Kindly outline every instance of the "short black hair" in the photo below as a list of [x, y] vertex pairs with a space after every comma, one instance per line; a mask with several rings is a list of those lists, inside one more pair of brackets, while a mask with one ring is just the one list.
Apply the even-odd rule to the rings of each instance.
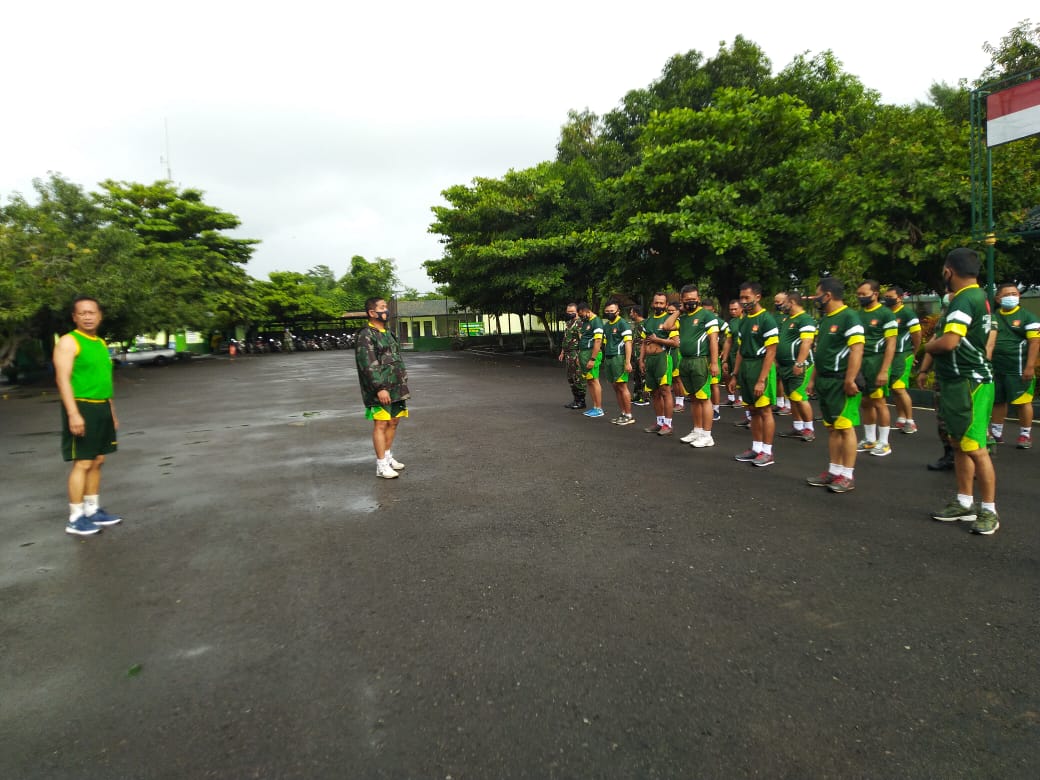
[[573, 301], [566, 303], [564, 308], [566, 309], [572, 306], [576, 306], [574, 307], [577, 308], [577, 304]]
[[375, 296], [367, 298], [364, 305], [365, 307], [366, 315], [369, 311], [373, 311], [375, 307], [379, 301], [385, 301], [385, 298], [381, 296]]
[[689, 284], [682, 287], [680, 291], [680, 295], [682, 295], [691, 292], [697, 292], [699, 295], [699, 287], [695, 284]]
[[803, 302], [803, 297], [801, 293], [797, 291], [790, 291], [786, 293], [788, 301], [796, 305], [801, 306]]
[[738, 289], [741, 291], [746, 290], [750, 290], [755, 295], [762, 295], [762, 288], [761, 284], [755, 281], [749, 281], [749, 280], [741, 283]]
[[832, 297], [838, 300], [844, 300], [845, 289], [843, 283], [837, 277], [824, 277], [819, 280], [818, 285], [819, 289], [824, 293], [833, 295]]
[[904, 290], [901, 286], [897, 285], [889, 285], [887, 291], [892, 292], [901, 298], [904, 294]]
[[99, 311], [104, 311], [99, 301], [95, 297], [88, 295], [82, 294], [76, 296], [72, 302], [71, 311], [75, 312], [78, 303], [85, 301], [93, 302], [95, 304]]
[[655, 291], [651, 297], [651, 301], [657, 297], [665, 297], [667, 302], [668, 295], [665, 292], [661, 291], [657, 291], [656, 293]]
[[1000, 291], [1006, 288], [1015, 288], [1016, 292], [1020, 292], [1018, 284], [1015, 282], [1009, 281], [1005, 281], [997, 286], [996, 290]]
[[974, 250], [964, 247], [953, 249], [947, 256], [944, 265], [949, 268], [958, 276], [969, 278], [977, 278], [980, 270], [980, 261], [978, 255]]
[[629, 312], [638, 316], [643, 316], [643, 311], [641, 306], [637, 305], [633, 305], [629, 308]]
[[869, 286], [872, 292], [878, 293], [880, 289], [880, 284], [877, 280], [873, 279], [864, 279], [860, 284], [860, 286], [866, 285]]
[[588, 311], [592, 311], [590, 304], [586, 301], [579, 301], [576, 307], [579, 312], [584, 310]]

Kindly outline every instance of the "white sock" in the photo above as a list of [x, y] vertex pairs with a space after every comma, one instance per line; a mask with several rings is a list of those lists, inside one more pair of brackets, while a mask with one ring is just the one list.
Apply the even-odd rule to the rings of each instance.
[[720, 407], [718, 404], [713, 404], [712, 407], [713, 408], [713, 412], [717, 412], [716, 413], [719, 411]]
[[754, 453], [759, 453], [763, 451], [763, 442], [759, 441], [752, 441], [752, 449]]
[[1020, 427], [1020, 435], [1029, 438], [1031, 435], [1031, 427]]
[[694, 427], [693, 431], [695, 435], [700, 436], [702, 436], [705, 432], [703, 428], [695, 427]]
[[662, 426], [664, 425], [664, 420], [666, 419], [662, 416], [657, 416], [656, 421], [657, 421], [657, 425]]
[[842, 467], [842, 475], [851, 481], [854, 477], [854, 468], [850, 467]]
[[969, 495], [961, 494], [957, 494], [957, 499], [962, 508], [970, 508], [973, 503], [973, 496]]
[[810, 431], [814, 431], [814, 422], [810, 420], [810, 421], [803, 421], [804, 429]]
[[672, 418], [670, 418], [664, 417], [663, 419], [662, 417], [663, 423], [661, 423], [665, 426], [670, 427], [672, 426]]
[[805, 425], [805, 422], [800, 420], [793, 421], [793, 426], [794, 430], [800, 431], [804, 429]]
[[99, 510], [99, 495], [84, 495], [83, 512], [88, 518], [94, 515]]
[[840, 476], [843, 472], [843, 468], [840, 464], [830, 463], [829, 465], [828, 472], [832, 475], [836, 476]]
[[772, 445], [763, 443], [761, 446], [761, 452], [762, 452], [768, 455], [772, 455]]
[[866, 441], [871, 442], [876, 442], [877, 438], [877, 427], [875, 423], [870, 425], [864, 425], [864, 437]]
[[1002, 423], [1000, 424], [992, 424], [992, 431], [995, 436], [1002, 436], [1003, 432], [1004, 424]]
[[889, 440], [890, 426], [878, 426], [878, 442], [881, 444], [888, 444]]
[[74, 504], [70, 503], [69, 506], [69, 523], [73, 523], [80, 517], [84, 515], [84, 507], [83, 503]]
[[897, 426], [901, 426], [908, 420], [904, 417], [900, 416], [898, 416], [896, 420], [896, 424]]
[[982, 510], [990, 511], [996, 514], [995, 502], [980, 502], [980, 506]]

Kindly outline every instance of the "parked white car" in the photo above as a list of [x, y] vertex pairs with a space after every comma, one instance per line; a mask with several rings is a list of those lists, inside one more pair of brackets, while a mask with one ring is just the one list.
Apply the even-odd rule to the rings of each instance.
[[124, 351], [120, 351], [114, 347], [109, 350], [115, 365], [138, 364], [144, 364], [163, 365], [178, 358], [175, 349], [149, 344], [137, 344]]

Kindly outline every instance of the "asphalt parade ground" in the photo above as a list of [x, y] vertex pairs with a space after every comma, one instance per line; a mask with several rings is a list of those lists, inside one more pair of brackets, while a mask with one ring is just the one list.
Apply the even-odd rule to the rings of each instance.
[[569, 398], [562, 367], [520, 357], [406, 353], [413, 398], [393, 452], [407, 466], [399, 480], [377, 480], [351, 351], [206, 359], [158, 368], [120, 369], [115, 377], [121, 442], [105, 467], [101, 504], [126, 520], [91, 539], [65, 535], [67, 467], [59, 456], [59, 403], [53, 389], [0, 387], [0, 634], [0, 777], [7, 778], [932, 778], [1034, 778], [1040, 775], [1040, 546], [1038, 453], [1004, 445], [997, 456], [999, 531], [990, 538], [928, 519], [955, 492], [952, 474], [925, 470], [940, 453], [931, 411], [918, 411], [918, 435], [893, 434], [891, 457], [859, 457], [854, 493], [835, 495], [803, 481], [826, 467], [826, 435], [811, 444], [777, 438], [774, 466], [758, 469], [732, 459], [750, 443], [734, 409], [724, 409], [714, 448], [697, 451], [681, 443], [689, 417], [667, 438], [644, 433], [653, 412], [636, 407], [637, 425], [618, 428], [610, 390], [601, 420], [562, 408]]

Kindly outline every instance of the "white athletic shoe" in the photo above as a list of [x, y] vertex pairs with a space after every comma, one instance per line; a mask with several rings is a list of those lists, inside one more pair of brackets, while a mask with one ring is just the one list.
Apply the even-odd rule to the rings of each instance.
[[399, 471], [405, 468], [405, 464], [402, 463], [396, 460], [391, 453], [387, 452], [387, 458], [391, 469]]
[[680, 441], [684, 442], [689, 444], [696, 440], [700, 436], [700, 432], [694, 430], [685, 436], [680, 438]]
[[706, 432], [700, 437], [691, 442], [691, 447], [700, 448], [711, 447], [715, 446], [715, 442], [711, 434]]
[[377, 470], [376, 475], [381, 478], [390, 479], [396, 478], [400, 475], [389, 465], [377, 464]]

